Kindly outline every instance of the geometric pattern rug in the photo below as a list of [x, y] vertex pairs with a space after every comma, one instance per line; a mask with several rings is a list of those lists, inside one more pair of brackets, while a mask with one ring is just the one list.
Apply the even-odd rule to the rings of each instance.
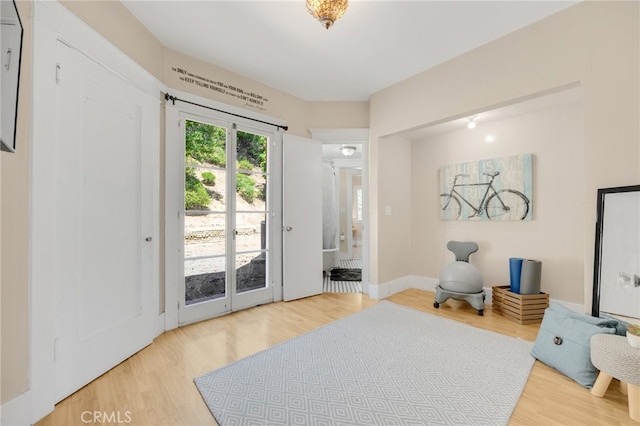
[[[334, 268], [327, 274], [325, 274], [322, 284], [322, 293], [362, 293], [362, 268], [354, 269], [356, 268], [340, 268], [342, 269]], [[348, 281], [339, 279], [339, 277], [333, 272], [337, 270], [344, 271], [358, 271], [359, 278], [356, 282], [350, 279]]]
[[326, 276], [323, 282], [323, 293], [362, 293], [362, 281], [335, 281]]
[[381, 301], [361, 311], [198, 377], [194, 381], [210, 411], [221, 426], [280, 425], [506, 425], [519, 399], [534, 362], [530, 354], [533, 343], [478, 328], [385, 301]]
[[[361, 279], [363, 264], [362, 259], [340, 259], [339, 264], [339, 268], [333, 268], [330, 273], [324, 274], [323, 285], [323, 293], [363, 293], [363, 288]], [[335, 269], [351, 270], [355, 269], [359, 271], [360, 278], [356, 281], [349, 280], [349, 281], [337, 279], [336, 275], [334, 273]]]

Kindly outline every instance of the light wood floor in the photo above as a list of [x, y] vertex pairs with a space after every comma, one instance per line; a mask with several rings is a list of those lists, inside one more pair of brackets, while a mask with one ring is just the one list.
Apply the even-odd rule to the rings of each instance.
[[[58, 404], [53, 412], [39, 422], [37, 426], [56, 425], [85, 425], [89, 415], [83, 412], [119, 413], [121, 424], [142, 425], [216, 425], [193, 382], [195, 377], [377, 303], [377, 301], [360, 294], [324, 294], [292, 302], [280, 302], [250, 309], [164, 333], [149, 346]], [[510, 421], [510, 425], [640, 425], [628, 417], [627, 399], [619, 390], [615, 380], [603, 398], [595, 397], [586, 389], [541, 363], [536, 361], [521, 398]], [[434, 293], [411, 289], [391, 296], [387, 300], [426, 312], [529, 341], [536, 340], [539, 324], [522, 326], [491, 311], [487, 305], [484, 317], [478, 316], [475, 310], [467, 303], [450, 300], [437, 309], [433, 307]]]

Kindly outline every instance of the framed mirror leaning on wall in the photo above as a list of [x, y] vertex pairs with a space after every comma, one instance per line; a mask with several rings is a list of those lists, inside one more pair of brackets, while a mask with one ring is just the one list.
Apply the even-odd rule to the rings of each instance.
[[593, 294], [592, 303], [592, 316], [599, 316], [600, 312], [635, 319], [640, 319], [640, 185], [598, 189], [598, 198], [595, 247]]
[[0, 150], [14, 152], [16, 148], [16, 138], [17, 110], [22, 50], [23, 28], [17, 9], [15, 1], [2, 0], [0, 4], [0, 21], [1, 25], [0, 44], [0, 71], [1, 75], [0, 86]]

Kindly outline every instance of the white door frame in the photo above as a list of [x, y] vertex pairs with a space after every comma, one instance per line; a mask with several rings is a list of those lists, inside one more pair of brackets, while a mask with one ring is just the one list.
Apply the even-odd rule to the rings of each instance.
[[345, 237], [348, 259], [353, 259], [353, 235], [352, 231], [353, 225], [352, 213], [353, 209], [353, 185], [352, 183], [353, 169], [346, 169], [346, 186], [345, 190], [346, 194], [346, 228], [345, 226], [346, 239]]
[[[55, 381], [54, 350], [56, 307], [51, 301], [55, 299], [55, 286], [51, 284], [49, 272], [55, 268], [50, 251], [55, 249], [56, 236], [52, 232], [46, 212], [48, 206], [56, 203], [55, 194], [49, 192], [43, 182], [50, 178], [48, 160], [53, 157], [51, 144], [47, 143], [56, 124], [56, 114], [50, 113], [56, 109], [56, 86], [55, 79], [57, 43], [61, 40], [117, 74], [148, 95], [158, 99], [158, 130], [160, 106], [159, 94], [165, 88], [158, 80], [59, 3], [39, 0], [33, 3], [33, 75], [32, 98], [31, 183], [30, 254], [30, 387], [26, 395], [21, 396], [29, 408], [23, 422], [33, 424], [54, 409], [55, 399], [55, 387], [51, 385]], [[157, 314], [154, 335], [158, 335], [164, 330], [162, 314]], [[154, 208], [154, 235], [158, 235], [158, 209]], [[157, 299], [159, 295], [159, 284], [155, 282], [150, 297]], [[158, 174], [158, 161], [154, 160], [154, 176]]]

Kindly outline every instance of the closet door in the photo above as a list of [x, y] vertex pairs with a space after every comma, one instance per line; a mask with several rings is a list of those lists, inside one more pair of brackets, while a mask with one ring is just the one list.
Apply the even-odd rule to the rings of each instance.
[[56, 401], [61, 400], [149, 344], [154, 336], [154, 318], [158, 314], [157, 275], [154, 265], [157, 237], [154, 233], [154, 199], [156, 195], [154, 181], [154, 144], [158, 142], [159, 101], [143, 93], [83, 54], [59, 41], [58, 48], [57, 97], [57, 128], [52, 130], [50, 143], [55, 145], [55, 157], [51, 159], [53, 173], [50, 177], [56, 203], [50, 207], [50, 225], [54, 228], [56, 248], [49, 254], [55, 258], [55, 270], [50, 271], [52, 284], [56, 286], [55, 389]]

